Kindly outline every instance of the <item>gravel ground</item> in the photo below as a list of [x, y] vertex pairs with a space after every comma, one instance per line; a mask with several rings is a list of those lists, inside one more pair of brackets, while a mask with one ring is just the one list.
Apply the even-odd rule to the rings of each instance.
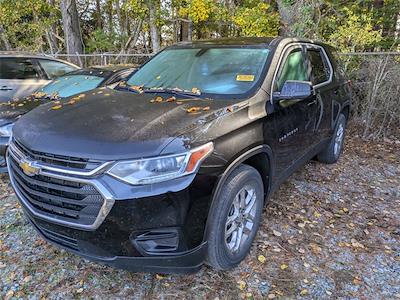
[[22, 212], [11, 189], [6, 175], [0, 176], [0, 299], [19, 298], [41, 299], [48, 298], [149, 298], [191, 298], [224, 299], [228, 298], [305, 299], [400, 299], [400, 143], [388, 143], [364, 142], [357, 138], [347, 140], [344, 154], [336, 165], [325, 165], [312, 162], [296, 173], [274, 194], [264, 213], [262, 226], [249, 256], [238, 268], [228, 272], [217, 272], [205, 266], [198, 274], [183, 276], [131, 273], [95, 264], [56, 248], [43, 241], [24, 219]]

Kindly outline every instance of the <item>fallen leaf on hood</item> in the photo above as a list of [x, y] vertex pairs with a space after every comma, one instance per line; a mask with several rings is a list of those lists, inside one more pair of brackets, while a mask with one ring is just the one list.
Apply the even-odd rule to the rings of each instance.
[[61, 106], [63, 105], [57, 105], [50, 108], [53, 110], [57, 110], [63, 107]]
[[194, 113], [198, 112], [203, 108], [199, 107], [192, 107], [186, 110], [188, 111], [186, 112], [190, 113]]
[[76, 103], [77, 102], [73, 99], [72, 99], [67, 102], [65, 103], [71, 105], [72, 105]]
[[203, 111], [207, 111], [211, 109], [210, 108], [209, 106], [206, 107], [205, 108], [204, 106]]
[[191, 93], [200, 94], [201, 94], [201, 92], [198, 88], [194, 87], [193, 87], [191, 91], [193, 92]]
[[158, 95], [155, 99], [155, 102], [159, 102], [157, 103], [163, 102], [163, 98], [159, 96]]
[[167, 97], [166, 102], [174, 102], [176, 99], [177, 98], [173, 96], [168, 98]]

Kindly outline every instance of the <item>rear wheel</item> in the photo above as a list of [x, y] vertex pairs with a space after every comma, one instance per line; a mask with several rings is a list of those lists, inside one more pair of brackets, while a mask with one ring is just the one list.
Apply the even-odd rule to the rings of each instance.
[[249, 252], [259, 226], [264, 200], [263, 182], [261, 177], [257, 170], [247, 165], [241, 165], [230, 174], [220, 192], [216, 204], [212, 207], [208, 225], [208, 249], [207, 262], [216, 269], [223, 270], [230, 269], [238, 265], [246, 256]]
[[334, 133], [330, 142], [326, 148], [321, 152], [317, 156], [318, 161], [329, 164], [335, 163], [339, 158], [342, 152], [343, 148], [345, 134], [346, 124], [346, 118], [344, 114], [340, 114], [336, 125]]

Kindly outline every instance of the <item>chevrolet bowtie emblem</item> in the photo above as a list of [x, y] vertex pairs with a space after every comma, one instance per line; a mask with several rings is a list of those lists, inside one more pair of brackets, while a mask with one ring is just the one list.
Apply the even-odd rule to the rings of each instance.
[[26, 175], [31, 176], [38, 175], [40, 171], [40, 168], [36, 166], [35, 167], [35, 162], [30, 161], [22, 160], [19, 164], [20, 167]]

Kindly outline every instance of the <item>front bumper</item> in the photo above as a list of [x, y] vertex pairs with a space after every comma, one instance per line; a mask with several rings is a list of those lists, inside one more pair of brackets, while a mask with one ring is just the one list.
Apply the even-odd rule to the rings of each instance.
[[[48, 241], [76, 254], [97, 262], [133, 271], [145, 271], [167, 273], [188, 273], [197, 271], [203, 262], [205, 257], [204, 231], [213, 187], [217, 177], [203, 173], [185, 177], [173, 181], [153, 185], [135, 186], [128, 185], [104, 173], [88, 178], [61, 175], [47, 170], [41, 170], [39, 175], [28, 177], [24, 175], [29, 182], [25, 183], [21, 174], [16, 173], [15, 168], [19, 168], [11, 154], [8, 158], [8, 166], [10, 170], [10, 178], [19, 200], [28, 218], [40, 234]], [[51, 177], [57, 180], [65, 180], [84, 183], [95, 187], [105, 200], [111, 200], [112, 205], [105, 210], [100, 210], [95, 223], [87, 225], [69, 223], [61, 216], [52, 216], [48, 208], [45, 212], [36, 207], [39, 203], [38, 197], [27, 198], [29, 191], [35, 192], [39, 197], [49, 191], [41, 189], [39, 194], [35, 189], [35, 184], [41, 180], [40, 176]], [[46, 182], [46, 188], [50, 189], [57, 184]], [[54, 201], [62, 201], [58, 195]], [[45, 205], [51, 209], [51, 201]]]
[[73, 253], [89, 260], [113, 267], [134, 272], [146, 272], [170, 274], [189, 274], [199, 271], [205, 259], [207, 246], [205, 242], [201, 244], [193, 249], [167, 256], [149, 256], [145, 257], [123, 256], [98, 256], [90, 253], [86, 253], [63, 246], [48, 237], [48, 235], [42, 230], [29, 218], [30, 222], [33, 226], [46, 241], [69, 252]]

